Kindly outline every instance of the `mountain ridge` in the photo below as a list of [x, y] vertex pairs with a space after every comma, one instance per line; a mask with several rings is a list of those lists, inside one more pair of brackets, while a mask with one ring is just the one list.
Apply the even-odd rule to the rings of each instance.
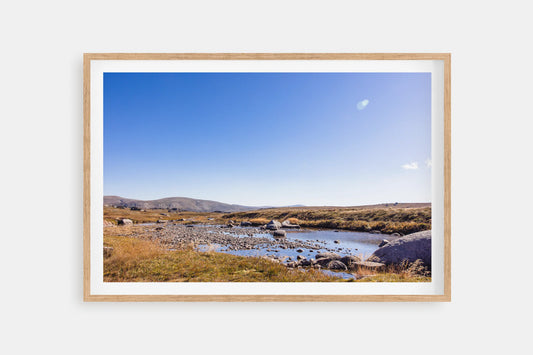
[[253, 210], [263, 208], [233, 204], [229, 204], [216, 201], [198, 199], [183, 197], [170, 197], [153, 200], [143, 200], [126, 198], [119, 196], [104, 196], [104, 205], [132, 208], [133, 207], [145, 209], [154, 209], [158, 208], [165, 209], [176, 209], [184, 211], [199, 212], [214, 212], [218, 211], [223, 212], [240, 212]]

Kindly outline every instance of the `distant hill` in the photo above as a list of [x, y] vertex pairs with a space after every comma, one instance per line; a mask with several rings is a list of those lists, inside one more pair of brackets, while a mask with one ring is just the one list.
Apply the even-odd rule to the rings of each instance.
[[125, 207], [129, 208], [134, 207], [145, 209], [157, 209], [155, 208], [168, 209], [175, 208], [182, 211], [203, 212], [213, 212], [217, 211], [224, 212], [239, 212], [255, 210], [261, 207], [254, 207], [230, 204], [223, 203], [215, 201], [197, 199], [181, 197], [172, 197], [155, 200], [139, 200], [126, 198], [118, 196], [104, 196], [104, 205]]

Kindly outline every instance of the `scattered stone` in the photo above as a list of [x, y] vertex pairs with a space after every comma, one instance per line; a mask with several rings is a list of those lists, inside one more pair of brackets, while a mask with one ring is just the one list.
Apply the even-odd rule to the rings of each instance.
[[274, 238], [285, 238], [286, 236], [286, 231], [282, 230], [275, 230], [273, 233]]
[[342, 262], [338, 260], [332, 260], [327, 264], [327, 268], [329, 269], [336, 270], [342, 270], [346, 271], [348, 269], [346, 265]]
[[303, 259], [298, 262], [298, 263], [300, 266], [307, 267], [312, 265], [311, 261], [306, 259]]
[[302, 253], [303, 251], [303, 249], [298, 249], [296, 250], [298, 253]]
[[272, 230], [277, 230], [281, 228], [281, 224], [280, 222], [275, 220], [271, 220], [266, 226], [267, 229]]
[[349, 268], [347, 269], [355, 269], [358, 262], [361, 262], [361, 260], [359, 257], [355, 256], [345, 256], [340, 259], [340, 261], [343, 263]]
[[334, 240], [335, 245], [336, 244], [339, 244], [341, 242], [338, 240]]
[[166, 223], [169, 221], [165, 220], [157, 220], [157, 223]]
[[379, 270], [384, 268], [385, 266], [385, 264], [381, 263], [366, 261], [355, 262], [356, 266], [357, 266], [361, 268], [373, 270]]
[[300, 227], [299, 225], [290, 223], [290, 221], [288, 220], [286, 220], [282, 222], [281, 225], [282, 228], [288, 228], [299, 229]]
[[119, 225], [133, 225], [133, 221], [131, 219], [121, 218], [123, 219], [118, 219], [117, 221]]
[[323, 253], [318, 253], [316, 254], [315, 259], [319, 259], [324, 258], [326, 259], [337, 260], [341, 259], [341, 256], [338, 254], [330, 252], [321, 252]]
[[252, 226], [252, 223], [248, 221], [242, 221], [240, 224], [241, 227], [247, 227]]
[[297, 255], [297, 260], [304, 260], [307, 258], [305, 256], [301, 255]]

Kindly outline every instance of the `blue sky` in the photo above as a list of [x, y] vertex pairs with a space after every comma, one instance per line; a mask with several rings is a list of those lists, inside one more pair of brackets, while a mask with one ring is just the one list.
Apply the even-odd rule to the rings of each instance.
[[388, 202], [431, 202], [431, 77], [429, 73], [104, 73], [104, 194], [141, 199], [153, 199], [175, 196], [189, 197], [255, 206], [308, 205], [355, 205]]

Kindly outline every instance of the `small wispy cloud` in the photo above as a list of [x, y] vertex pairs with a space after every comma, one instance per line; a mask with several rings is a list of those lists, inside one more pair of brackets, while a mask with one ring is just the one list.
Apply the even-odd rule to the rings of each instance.
[[364, 100], [358, 102], [357, 104], [357, 108], [359, 111], [365, 109], [368, 104], [369, 104], [369, 100], [368, 99], [364, 99]]
[[432, 166], [432, 160], [428, 158], [428, 159], [425, 160], [426, 167], [431, 168]]
[[413, 162], [409, 163], [402, 165], [402, 168], [406, 170], [417, 170], [419, 167], [418, 162]]

